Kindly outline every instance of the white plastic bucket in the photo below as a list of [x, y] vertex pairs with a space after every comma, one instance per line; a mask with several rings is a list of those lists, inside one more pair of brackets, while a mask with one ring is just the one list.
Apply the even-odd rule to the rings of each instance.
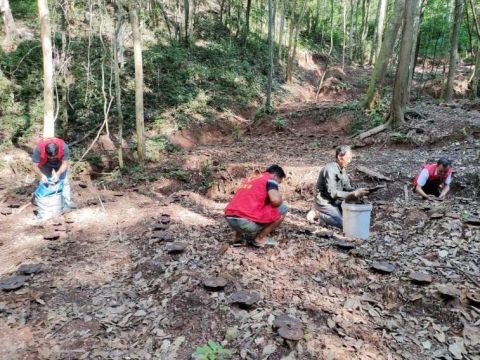
[[351, 204], [344, 201], [341, 206], [343, 211], [343, 231], [346, 236], [354, 238], [364, 239], [368, 239], [369, 235], [370, 221], [371, 218], [372, 204]]

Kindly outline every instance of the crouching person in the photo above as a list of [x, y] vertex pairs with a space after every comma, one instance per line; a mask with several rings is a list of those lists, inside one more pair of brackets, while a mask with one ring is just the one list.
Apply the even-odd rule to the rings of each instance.
[[346, 169], [352, 160], [353, 156], [351, 148], [347, 144], [336, 148], [336, 161], [326, 164], [320, 172], [316, 187], [316, 194], [314, 208], [307, 215], [307, 220], [312, 223], [319, 219], [321, 225], [328, 225], [342, 229], [343, 225], [343, 219], [341, 205], [342, 201], [346, 199], [355, 199], [368, 195], [368, 191], [362, 188], [356, 189], [351, 185]]
[[241, 242], [248, 239], [256, 247], [274, 246], [278, 243], [269, 237], [269, 236], [283, 221], [289, 208], [283, 203], [282, 197], [279, 191], [279, 185], [286, 176], [284, 171], [279, 165], [271, 165], [263, 174], [257, 175], [244, 179], [236, 193], [225, 209], [224, 213], [226, 220], [230, 226], [235, 232], [235, 242]]
[[453, 169], [452, 169], [450, 160], [446, 158], [440, 158], [436, 163], [424, 165], [420, 172], [414, 177], [413, 181], [414, 191], [424, 199], [433, 200], [444, 200], [447, 194], [449, 193]]

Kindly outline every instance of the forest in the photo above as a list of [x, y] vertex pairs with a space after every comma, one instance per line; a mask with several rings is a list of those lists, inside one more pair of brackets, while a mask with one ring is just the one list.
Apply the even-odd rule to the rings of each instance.
[[[0, 0], [0, 246], [0, 359], [303, 359], [453, 359], [480, 360], [480, 93], [480, 0]], [[263, 173], [273, 163], [286, 170], [277, 187], [289, 209], [281, 226], [273, 232], [276, 247], [237, 246], [224, 209], [246, 180]], [[319, 193], [318, 182], [325, 165], [338, 159], [342, 144], [353, 157], [347, 171], [357, 189], [370, 189], [364, 200], [372, 205], [369, 239], [358, 239], [309, 217]], [[35, 153], [48, 163], [52, 158], [45, 140], [59, 138], [54, 155], [69, 168], [56, 167], [49, 177], [71, 190], [71, 205], [56, 216], [41, 220], [39, 193], [43, 178]], [[448, 190], [435, 198], [418, 191], [417, 179], [428, 164], [439, 164], [447, 158]]]

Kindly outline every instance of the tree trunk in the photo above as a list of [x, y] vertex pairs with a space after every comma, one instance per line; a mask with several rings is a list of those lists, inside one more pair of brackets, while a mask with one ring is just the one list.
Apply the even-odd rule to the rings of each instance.
[[60, 4], [59, 10], [61, 22], [61, 41], [62, 45], [61, 49], [61, 98], [62, 120], [62, 134], [63, 138], [67, 138], [68, 134], [69, 126], [69, 118], [68, 114], [69, 100], [68, 102], [69, 84], [68, 82], [69, 72], [67, 59], [68, 55], [68, 47], [70, 42], [69, 31], [69, 21], [68, 17], [69, 11], [69, 5], [68, 0], [63, 0]]
[[345, 67], [345, 61], [346, 41], [346, 36], [347, 38], [346, 29], [346, 9], [347, 5], [346, 0], [342, 0], [342, 69], [346, 68]]
[[248, 36], [250, 29], [250, 22], [251, 4], [251, 0], [247, 0], [247, 3], [245, 17], [245, 24], [242, 36], [242, 43], [245, 48], [246, 45]]
[[189, 37], [190, 37], [189, 32], [190, 25], [189, 27], [190, 19], [190, 0], [184, 0], [184, 37], [185, 45], [188, 46], [190, 42]]
[[392, 99], [389, 119], [393, 127], [397, 126], [404, 123], [404, 114], [409, 95], [408, 89], [409, 69], [411, 61], [411, 54], [413, 50], [413, 35], [412, 30], [414, 26], [414, 10], [418, 5], [418, 0], [405, 0], [404, 21], [402, 33], [400, 50], [394, 86], [392, 95]]
[[421, 4], [419, 0], [415, 5], [413, 12], [413, 42], [409, 69], [409, 74], [407, 86], [407, 93], [410, 94], [411, 86], [415, 72], [416, 54], [417, 43], [419, 38], [422, 15], [421, 17], [422, 8], [423, 4]]
[[273, 30], [274, 24], [273, 7], [272, 0], [268, 0], [268, 13], [269, 17], [268, 30], [269, 62], [268, 77], [267, 90], [265, 108], [268, 113], [270, 113], [272, 109], [271, 97], [272, 93], [272, 86], [274, 69], [273, 56], [274, 49], [273, 48], [274, 45], [273, 40]]
[[50, 25], [48, 4], [48, 0], [38, 0], [38, 6], [40, 22], [40, 28], [43, 59], [44, 81], [44, 138], [54, 137], [55, 131], [54, 98], [54, 69], [52, 53], [51, 30]]
[[383, 35], [387, 8], [387, 0], [379, 0], [378, 4], [376, 20], [375, 25], [375, 32], [374, 41], [372, 44], [370, 55], [369, 64], [372, 65], [373, 61], [378, 55], [380, 51], [383, 39]]
[[470, 55], [470, 57], [473, 53], [473, 44], [472, 35], [471, 24], [469, 15], [468, 6], [465, 6], [464, 8], [466, 19], [466, 25], [468, 36], [468, 51]]
[[353, 60], [354, 43], [353, 38], [354, 40], [354, 9], [353, 0], [350, 0], [350, 19], [349, 38], [349, 64], [351, 64]]
[[14, 19], [9, 4], [9, 0], [0, 0], [0, 12], [2, 13], [4, 28], [6, 36], [5, 43], [9, 44], [18, 37], [18, 34]]
[[143, 162], [145, 158], [145, 143], [144, 120], [143, 91], [144, 86], [143, 75], [143, 67], [142, 50], [141, 37], [136, 3], [131, 4], [129, 9], [132, 28], [134, 48], [135, 78], [135, 103], [136, 123], [137, 145], [137, 153], [139, 161]]
[[292, 9], [292, 18], [290, 22], [289, 36], [288, 40], [287, 55], [287, 59], [286, 74], [285, 78], [286, 82], [289, 82], [292, 76], [290, 72], [291, 70], [289, 64], [290, 58], [290, 54], [292, 50], [293, 42], [293, 38], [295, 26], [295, 20], [296, 4], [296, 0], [293, 0]]
[[464, 1], [462, 0], [455, 0], [455, 7], [454, 22], [452, 31], [450, 51], [449, 69], [448, 73], [447, 82], [444, 93], [444, 98], [446, 102], [451, 102], [453, 95], [453, 87], [455, 74], [458, 58], [458, 46], [459, 36], [462, 18]]
[[118, 155], [119, 167], [122, 168], [124, 167], [123, 151], [123, 116], [121, 94], [120, 72], [119, 61], [119, 45], [120, 41], [119, 39], [121, 31], [123, 19], [122, 12], [123, 14], [123, 6], [121, 0], [117, 0], [116, 5], [115, 31], [114, 36], [112, 43], [113, 47], [113, 60], [114, 82], [115, 86], [116, 106], [117, 113], [118, 119], [118, 132], [119, 144]]
[[281, 14], [279, 30], [278, 50], [278, 61], [282, 61], [283, 39], [283, 38], [285, 19], [286, 8], [289, 0], [285, 0], [283, 3]]
[[477, 46], [476, 59], [473, 79], [471, 84], [472, 90], [471, 96], [474, 100], [477, 96], [478, 88], [480, 77], [480, 28], [475, 7], [473, 0], [470, 0], [470, 6], [471, 6], [473, 22], [475, 26], [475, 31], [477, 35]]
[[376, 60], [367, 92], [363, 107], [367, 109], [371, 109], [376, 105], [376, 101], [378, 97], [378, 86], [382, 83], [390, 58], [391, 58], [398, 32], [402, 23], [405, 0], [396, 0], [394, 5], [393, 14], [390, 25], [383, 42]]
[[293, 64], [296, 56], [296, 52], [298, 40], [298, 34], [305, 11], [306, 7], [307, 0], [304, 0], [303, 3], [300, 15], [296, 23], [296, 25], [293, 42], [293, 50], [289, 60], [287, 64], [287, 68], [289, 68], [288, 74], [289, 74], [288, 82], [292, 82]]
[[330, 47], [329, 54], [331, 54], [332, 53], [334, 44], [333, 43], [333, 31], [334, 13], [334, 0], [331, 0], [331, 4], [330, 21]]

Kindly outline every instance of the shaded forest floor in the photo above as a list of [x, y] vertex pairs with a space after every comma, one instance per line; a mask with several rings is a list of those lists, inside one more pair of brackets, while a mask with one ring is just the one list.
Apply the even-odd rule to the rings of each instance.
[[[217, 139], [214, 145], [202, 145], [169, 156], [139, 172], [115, 179], [104, 177], [93, 182], [83, 177], [73, 180], [74, 197], [81, 207], [55, 222], [36, 224], [28, 203], [31, 189], [7, 186], [12, 178], [2, 178], [1, 199], [0, 276], [13, 274], [20, 264], [43, 263], [43, 272], [30, 276], [20, 290], [0, 293], [0, 359], [189, 359], [196, 348], [213, 340], [233, 351], [233, 359], [480, 359], [480, 309], [467, 299], [469, 293], [479, 297], [480, 252], [479, 201], [480, 114], [475, 110], [419, 103], [416, 109], [423, 117], [411, 121], [408, 128], [381, 134], [356, 149], [350, 173], [355, 184], [374, 185], [379, 181], [364, 176], [356, 167], [364, 165], [395, 180], [371, 198], [374, 205], [371, 239], [348, 251], [334, 245], [342, 235], [309, 223], [304, 219], [313, 199], [313, 186], [321, 166], [332, 159], [334, 146], [352, 141], [345, 131], [355, 122], [355, 111], [332, 111], [330, 106], [346, 97], [332, 96], [329, 102], [313, 103], [309, 97], [304, 104], [295, 99], [280, 105], [279, 115], [284, 121], [277, 130], [268, 122], [256, 126], [235, 140], [229, 137]], [[277, 248], [264, 250], [229, 246], [232, 235], [221, 214], [225, 205], [242, 177], [275, 162], [287, 169], [288, 178], [281, 188], [292, 211], [275, 236], [281, 243]], [[456, 167], [453, 196], [441, 204], [421, 201], [404, 188], [425, 161], [433, 161], [443, 154], [452, 158]], [[298, 343], [282, 340], [272, 326], [273, 319], [288, 312], [303, 322], [304, 336]], [[240, 288], [259, 292], [263, 300], [247, 311], [228, 303], [229, 295]], [[223, 292], [209, 292], [201, 284], [206, 277], [220, 275], [229, 281]], [[410, 282], [409, 275], [416, 270], [432, 274], [433, 283], [422, 286]], [[386, 261], [397, 266], [391, 275], [372, 272], [371, 266], [374, 261]], [[182, 254], [168, 254], [169, 238], [189, 244]], [[456, 294], [446, 299], [437, 286], [445, 284]], [[165, 223], [163, 233], [152, 231], [160, 219]]]

